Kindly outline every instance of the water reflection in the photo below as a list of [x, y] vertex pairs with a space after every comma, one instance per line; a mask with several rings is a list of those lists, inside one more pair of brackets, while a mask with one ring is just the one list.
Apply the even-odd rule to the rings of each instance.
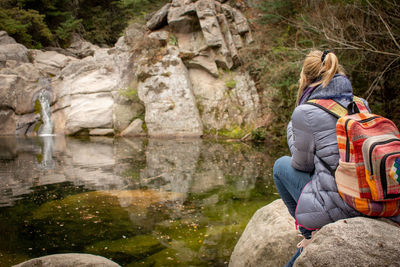
[[0, 266], [7, 266], [25, 259], [59, 252], [83, 252], [102, 255], [114, 260], [123, 265], [140, 263], [145, 266], [163, 265], [167, 263], [178, 266], [226, 265], [234, 245], [254, 211], [276, 197], [271, 176], [272, 162], [264, 151], [243, 143], [214, 142], [198, 139], [165, 140], [161, 139], [117, 139], [102, 137], [80, 139], [61, 136], [46, 136], [33, 138], [1, 137], [0, 143], [0, 208], [0, 232], [5, 233], [0, 239]]

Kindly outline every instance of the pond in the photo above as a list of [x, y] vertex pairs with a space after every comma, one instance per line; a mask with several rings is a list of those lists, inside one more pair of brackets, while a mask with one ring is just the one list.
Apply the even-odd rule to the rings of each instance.
[[58, 136], [47, 136], [30, 138], [0, 137], [0, 266], [10, 266], [28, 259], [56, 253], [87, 253], [104, 256], [124, 266], [227, 266], [234, 247], [249, 220], [256, 210], [278, 198], [272, 179], [272, 168], [275, 158], [271, 158], [264, 143], [257, 145], [248, 143], [195, 139], [136, 139], [97, 137], [77, 138]]

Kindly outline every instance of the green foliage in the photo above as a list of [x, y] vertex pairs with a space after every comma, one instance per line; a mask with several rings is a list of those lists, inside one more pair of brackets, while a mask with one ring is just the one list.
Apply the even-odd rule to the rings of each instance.
[[237, 83], [236, 80], [235, 80], [231, 78], [232, 79], [230, 79], [226, 81], [225, 82], [225, 86], [230, 89], [231, 89], [235, 88]]
[[172, 45], [176, 46], [178, 45], [178, 41], [177, 37], [173, 34], [172, 33], [169, 37], [169, 44]]
[[52, 1], [44, 0], [2, 0], [0, 3], [0, 29], [6, 31], [19, 42], [30, 48], [40, 48], [43, 46], [68, 46], [71, 40], [72, 33], [78, 33], [88, 40], [93, 43], [100, 44], [113, 45], [121, 35], [123, 30], [131, 20], [144, 22], [144, 16], [148, 13], [156, 10], [168, 1], [166, 0], [116, 0], [110, 1], [102, 0], [98, 1], [86, 0], [73, 1], [65, 0], [56, 0]]
[[130, 88], [122, 89], [119, 91], [121, 95], [136, 103], [139, 103], [140, 101], [138, 94], [138, 92], [137, 88], [136, 88], [128, 87]]
[[60, 23], [60, 25], [55, 31], [55, 33], [58, 39], [60, 39], [63, 43], [67, 43], [69, 42], [73, 32], [75, 32], [79, 27], [82, 22], [82, 19], [75, 19], [75, 18], [71, 16], [64, 22]]
[[15, 7], [8, 9], [0, 8], [0, 29], [7, 31], [9, 35], [15, 38], [19, 42], [29, 47], [36, 48], [40, 48], [44, 44], [49, 44], [53, 40], [53, 36], [48, 27], [44, 21], [44, 15], [39, 14], [39, 12], [31, 9], [27, 10], [20, 9], [20, 8]]
[[255, 141], [263, 141], [267, 138], [268, 134], [267, 129], [266, 127], [260, 127], [251, 131], [251, 139]]

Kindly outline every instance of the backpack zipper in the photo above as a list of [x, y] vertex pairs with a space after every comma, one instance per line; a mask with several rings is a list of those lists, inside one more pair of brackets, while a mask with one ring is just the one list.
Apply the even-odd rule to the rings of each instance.
[[[397, 194], [387, 195], [387, 190], [386, 171], [386, 161], [388, 157], [393, 155], [398, 154], [400, 155], [400, 153], [398, 150], [397, 152], [393, 152], [385, 155], [382, 159], [380, 165], [380, 173], [381, 177], [380, 178], [381, 180], [384, 197], [385, 199], [388, 198], [394, 198], [399, 197], [399, 194]], [[386, 179], [383, 179], [384, 178]]]
[[[348, 118], [345, 123], [346, 139], [346, 162], [349, 162], [350, 160], [350, 143], [348, 135], [348, 131], [347, 127], [350, 120], [354, 120], [355, 119]], [[359, 121], [355, 120], [359, 123], [364, 123], [372, 120], [378, 118], [382, 117], [380, 116], [375, 116], [362, 120]]]
[[377, 142], [372, 145], [371, 146], [369, 150], [368, 156], [369, 154], [369, 159], [371, 171], [371, 175], [373, 175], [372, 160], [372, 153], [376, 146], [381, 145], [382, 145], [397, 141], [400, 141], [400, 139], [396, 138], [397, 139], [394, 138], [390, 139], [383, 141]]

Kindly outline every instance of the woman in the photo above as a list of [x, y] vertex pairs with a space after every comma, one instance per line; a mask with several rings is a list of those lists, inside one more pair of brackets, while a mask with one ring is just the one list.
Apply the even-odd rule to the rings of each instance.
[[336, 118], [328, 113], [315, 106], [304, 103], [311, 99], [333, 99], [346, 106], [352, 101], [353, 93], [351, 84], [339, 63], [335, 54], [328, 51], [322, 52], [317, 50], [311, 52], [306, 56], [300, 76], [297, 100], [297, 106], [292, 115], [292, 119], [287, 128], [287, 139], [292, 157], [286, 156], [276, 160], [273, 171], [274, 180], [277, 190], [292, 216], [296, 219], [296, 223], [305, 239], [298, 244], [299, 249], [287, 266], [291, 266], [311, 237], [312, 231], [318, 229], [327, 224], [345, 218], [361, 216], [361, 214], [346, 204], [339, 195], [335, 181], [328, 168], [335, 170], [339, 161], [339, 154], [336, 137]]

